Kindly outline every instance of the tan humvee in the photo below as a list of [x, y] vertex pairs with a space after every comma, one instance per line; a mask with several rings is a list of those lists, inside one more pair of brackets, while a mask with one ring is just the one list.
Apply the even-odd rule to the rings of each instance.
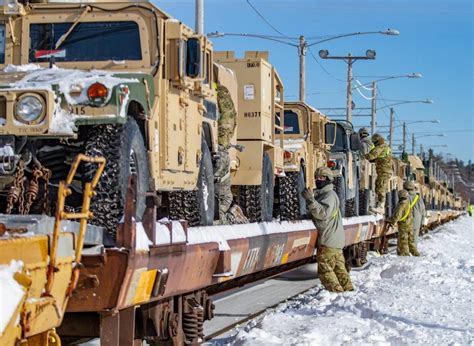
[[[217, 148], [217, 108], [215, 103], [205, 100], [212, 96], [213, 53], [211, 44], [206, 37], [196, 34], [188, 27], [146, 1], [126, 1], [62, 2], [32, 1], [25, 5], [13, 0], [5, 3], [0, 20], [0, 33], [3, 46], [0, 52], [0, 68], [6, 67], [0, 74], [0, 148], [3, 195], [7, 195], [19, 174], [20, 161], [25, 165], [25, 177], [31, 181], [30, 171], [43, 166], [53, 172], [50, 181], [54, 187], [71, 158], [77, 151], [106, 156], [108, 160], [105, 176], [97, 188], [98, 194], [93, 203], [94, 218], [112, 234], [123, 209], [127, 178], [133, 171], [138, 177], [137, 217], [143, 213], [146, 192], [158, 195], [164, 208], [170, 209], [170, 217], [179, 218], [184, 217], [192, 223], [211, 224], [214, 218], [214, 197], [211, 154]], [[13, 213], [21, 206], [16, 202], [12, 207]], [[82, 184], [79, 175], [76, 184]]]
[[258, 52], [252, 51], [246, 52], [244, 58], [236, 58], [234, 52], [228, 51], [214, 52], [214, 61], [234, 71], [237, 77], [238, 91], [237, 144], [242, 146], [245, 150], [237, 153], [238, 168], [231, 172], [232, 185], [238, 196], [238, 203], [250, 221], [270, 221], [273, 215], [274, 185], [275, 177], [283, 175], [283, 138], [276, 139], [276, 131], [280, 128], [276, 123], [276, 114], [283, 111], [283, 84], [276, 70], [268, 61], [268, 52]]
[[333, 133], [327, 133], [328, 129], [325, 124], [332, 123], [326, 115], [304, 102], [285, 102], [284, 117], [284, 163], [285, 177], [280, 178], [278, 182], [278, 202], [281, 220], [292, 220], [300, 218], [306, 215], [306, 204], [304, 199], [301, 194], [302, 190], [306, 187], [312, 190], [315, 188], [314, 173], [317, 168], [326, 166], [329, 158], [329, 151], [335, 140], [335, 126], [331, 127]]

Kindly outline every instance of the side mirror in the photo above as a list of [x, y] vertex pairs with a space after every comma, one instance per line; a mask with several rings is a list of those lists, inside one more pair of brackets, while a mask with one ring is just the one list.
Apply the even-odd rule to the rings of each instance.
[[332, 122], [325, 124], [325, 144], [332, 146], [335, 144], [336, 140], [336, 123]]
[[351, 150], [356, 151], [360, 149], [360, 138], [358, 134], [356, 133], [352, 133], [350, 136], [350, 144]]
[[197, 78], [200, 76], [201, 68], [201, 47], [200, 42], [198, 38], [190, 38], [187, 42], [187, 46], [186, 69], [186, 75], [191, 78]]

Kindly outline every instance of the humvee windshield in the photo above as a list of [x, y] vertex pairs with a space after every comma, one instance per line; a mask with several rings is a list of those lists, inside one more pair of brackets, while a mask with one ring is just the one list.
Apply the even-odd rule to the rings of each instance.
[[0, 64], [4, 64], [5, 62], [5, 26], [4, 24], [0, 24]]
[[[300, 132], [298, 114], [292, 111], [285, 111], [284, 114], [284, 133], [287, 134], [299, 134]], [[279, 114], [278, 112], [276, 119], [276, 123], [279, 127], [280, 125], [280, 119]], [[279, 130], [275, 131], [278, 135], [279, 131]]]
[[48, 62], [53, 55], [56, 62], [90, 61], [125, 60], [141, 60], [142, 58], [138, 23], [131, 21], [123, 21], [119, 22], [83, 22], [78, 24], [57, 50], [55, 46], [60, 38], [71, 27], [72, 23], [52, 23], [30, 24], [30, 39], [29, 62]]
[[334, 146], [331, 149], [332, 152], [343, 151], [347, 148], [347, 138], [345, 130], [341, 125], [337, 124], [336, 131], [336, 138]]

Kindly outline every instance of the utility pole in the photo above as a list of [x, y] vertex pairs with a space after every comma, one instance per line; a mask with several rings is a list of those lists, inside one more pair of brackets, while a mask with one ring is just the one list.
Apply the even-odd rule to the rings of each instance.
[[412, 135], [412, 155], [415, 155], [415, 136], [413, 132]]
[[420, 157], [423, 157], [423, 146], [420, 142]]
[[404, 154], [406, 151], [406, 122], [403, 122], [403, 141], [402, 148], [403, 148], [402, 150]]
[[305, 102], [305, 60], [307, 45], [305, 38], [302, 34], [299, 38], [298, 55], [299, 53], [299, 99], [301, 102]]
[[320, 50], [319, 55], [322, 59], [326, 59], [343, 60], [348, 65], [347, 78], [347, 90], [346, 119], [348, 122], [352, 122], [352, 67], [353, 63], [359, 60], [374, 60], [376, 56], [376, 51], [368, 49], [365, 56], [352, 56], [350, 53], [346, 56], [330, 56], [328, 50]]
[[374, 82], [372, 82], [372, 90], [371, 109], [371, 135], [373, 135], [376, 131], [376, 110], [377, 112], [376, 106], [377, 88], [377, 84], [374, 80]]
[[352, 72], [352, 68], [353, 60], [351, 54], [348, 54], [347, 61], [346, 61], [348, 66], [347, 77], [347, 92], [346, 103], [347, 101], [346, 108], [346, 119], [348, 122], [352, 122]]
[[195, 30], [197, 34], [199, 34], [203, 35], [204, 33], [204, 0], [195, 0]]
[[390, 108], [390, 124], [389, 137], [390, 135], [389, 144], [390, 148], [392, 149], [393, 138], [394, 130], [394, 125], [393, 127], [394, 119], [394, 107]]

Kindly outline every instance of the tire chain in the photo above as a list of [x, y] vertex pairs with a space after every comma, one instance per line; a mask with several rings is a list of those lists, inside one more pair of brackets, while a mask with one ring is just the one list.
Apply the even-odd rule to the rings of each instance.
[[262, 199], [261, 186], [255, 186], [240, 186], [238, 199], [239, 201], [239, 205], [243, 212], [247, 217], [250, 222], [260, 222], [262, 219]]
[[[102, 156], [107, 159], [107, 164], [96, 189], [96, 194], [92, 199], [90, 208], [94, 216], [92, 223], [103, 227], [114, 239], [115, 237], [117, 224], [124, 206], [123, 197], [121, 194], [120, 187], [117, 183], [117, 176], [121, 170], [119, 166], [122, 162], [119, 150], [124, 127], [121, 125], [100, 125], [98, 126], [93, 126], [88, 133], [88, 138], [94, 139], [85, 142], [85, 154], [93, 157]], [[95, 173], [95, 165], [85, 164], [84, 167], [83, 177], [84, 181], [90, 181]]]
[[25, 192], [24, 184], [25, 176], [25, 164], [23, 160], [19, 160], [18, 167], [13, 183], [8, 192], [6, 214], [11, 214], [16, 204], [19, 214], [25, 215], [29, 213], [33, 204], [38, 198], [40, 190], [40, 179], [43, 183], [42, 211], [39, 212], [48, 212], [49, 204], [49, 190], [48, 186], [52, 173], [48, 168], [35, 166], [32, 173], [32, 177], [29, 182], [28, 188]]
[[15, 174], [13, 183], [8, 192], [7, 199], [7, 203], [6, 214], [11, 214], [15, 205], [18, 204], [18, 209], [21, 215], [23, 214], [24, 206], [24, 180], [25, 176], [24, 171], [25, 167], [25, 163], [21, 158], [18, 164], [18, 168]]
[[169, 194], [169, 216], [171, 220], [186, 220], [190, 226], [198, 226], [200, 223], [200, 218], [198, 206], [198, 200], [197, 191], [176, 191]]
[[279, 196], [280, 194], [280, 217], [282, 221], [287, 221], [296, 220], [300, 217], [299, 212], [298, 185], [299, 172], [286, 172], [286, 177], [281, 178]]

